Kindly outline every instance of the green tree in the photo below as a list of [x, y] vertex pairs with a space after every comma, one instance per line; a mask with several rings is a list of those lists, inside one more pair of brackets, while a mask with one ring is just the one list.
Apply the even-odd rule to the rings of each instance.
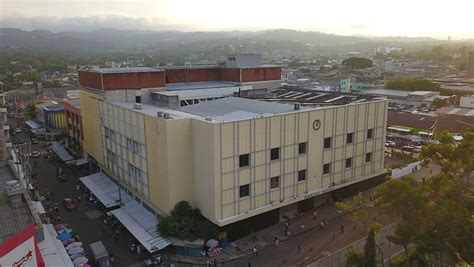
[[29, 119], [34, 119], [36, 117], [36, 113], [35, 110], [36, 112], [35, 104], [33, 103], [29, 103], [25, 108], [25, 110], [24, 110], [26, 114]]
[[370, 59], [357, 57], [351, 57], [344, 59], [342, 62], [343, 65], [349, 66], [354, 69], [363, 69], [372, 67], [373, 65], [372, 61]]
[[161, 217], [157, 226], [159, 231], [165, 236], [171, 236], [179, 239], [186, 240], [206, 239], [211, 238], [215, 238], [217, 233], [217, 227], [211, 222], [203, 217], [199, 209], [192, 207], [187, 201], [181, 201], [175, 205], [174, 209], [167, 215]]
[[346, 254], [346, 262], [345, 266], [348, 267], [363, 267], [364, 259], [364, 251], [358, 249], [352, 246], [350, 246]]
[[375, 267], [376, 265], [376, 251], [375, 234], [375, 230], [373, 229], [372, 228], [368, 235], [366, 243], [364, 247], [363, 262], [363, 266], [366, 267]]
[[385, 86], [386, 89], [395, 89], [411, 91], [440, 91], [440, 85], [425, 79], [416, 78], [402, 77], [398, 77], [386, 83]]
[[448, 104], [447, 100], [445, 99], [437, 98], [435, 99], [434, 99], [431, 105], [431, 106], [435, 108], [439, 108], [445, 106], [449, 105]]

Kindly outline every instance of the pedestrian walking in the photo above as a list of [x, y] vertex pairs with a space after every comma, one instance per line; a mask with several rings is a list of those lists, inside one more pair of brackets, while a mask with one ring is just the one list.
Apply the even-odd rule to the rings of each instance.
[[318, 214], [317, 210], [316, 212], [315, 210], [313, 213], [313, 219], [316, 219]]
[[59, 224], [61, 221], [61, 216], [59, 215], [57, 215], [57, 220]]
[[109, 258], [111, 263], [115, 262], [114, 261], [114, 254], [110, 253], [112, 254], [109, 254]]
[[324, 221], [321, 221], [320, 224], [321, 229], [324, 230], [325, 229], [325, 225]]
[[278, 237], [275, 237], [275, 247], [278, 247], [280, 242]]
[[343, 233], [344, 233], [345, 227], [344, 223], [343, 225], [342, 223], [340, 227], [340, 232]]
[[302, 248], [303, 248], [302, 244], [299, 244], [298, 247], [298, 253], [301, 252]]
[[257, 249], [255, 246], [253, 249], [253, 256], [257, 256]]
[[76, 186], [77, 191], [80, 191], [80, 185], [78, 182]]
[[141, 262], [141, 251], [142, 253], [141, 249], [141, 245], [137, 245], [137, 252], [138, 258]]

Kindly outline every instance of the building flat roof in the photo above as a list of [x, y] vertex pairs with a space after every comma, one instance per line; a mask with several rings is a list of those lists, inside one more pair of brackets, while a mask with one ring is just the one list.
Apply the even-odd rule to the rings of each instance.
[[228, 97], [221, 99], [201, 103], [189, 106], [185, 106], [178, 109], [179, 110], [188, 113], [204, 117], [208, 117], [222, 121], [229, 121], [245, 119], [249, 119], [257, 117], [286, 113], [295, 111], [293, 105], [284, 104], [272, 102], [254, 100], [235, 97]]
[[401, 90], [391, 89], [373, 89], [371, 90], [364, 90], [364, 94], [374, 95], [393, 96], [403, 97], [407, 97], [410, 92], [410, 91]]
[[135, 109], [134, 106], [135, 103], [129, 102], [119, 102], [107, 101], [106, 103], [114, 105], [141, 113], [152, 116], [157, 116], [157, 112], [160, 112], [169, 113], [171, 119], [175, 119], [192, 118], [192, 117], [197, 118], [201, 118], [201, 117], [188, 113], [178, 110], [167, 108], [157, 106], [148, 104], [141, 104], [141, 109]]
[[176, 83], [166, 84], [165, 89], [167, 91], [192, 90], [201, 89], [221, 88], [232, 87], [238, 86], [238, 83], [227, 82], [223, 81], [212, 81], [210, 82], [203, 82], [181, 83]]
[[430, 91], [411, 91], [413, 92], [409, 92], [408, 95], [414, 95], [421, 96], [428, 95], [433, 93], [437, 93], [438, 92]]
[[0, 166], [0, 198], [2, 199], [0, 202], [0, 243], [8, 239], [13, 235], [19, 232], [29, 226], [33, 221], [31, 213], [24, 199], [22, 193], [18, 196], [22, 198], [20, 202], [17, 202], [21, 205], [13, 205], [8, 199], [9, 197], [6, 190], [5, 191], [7, 181], [16, 180], [13, 174], [8, 165], [3, 165], [5, 166]]
[[67, 101], [67, 103], [71, 105], [72, 106], [77, 107], [75, 108], [80, 108], [80, 99], [78, 98], [76, 99], [72, 99]]
[[165, 70], [161, 69], [146, 67], [132, 67], [130, 68], [95, 68], [83, 69], [80, 71], [86, 72], [105, 73], [127, 73], [146, 72], [161, 72]]

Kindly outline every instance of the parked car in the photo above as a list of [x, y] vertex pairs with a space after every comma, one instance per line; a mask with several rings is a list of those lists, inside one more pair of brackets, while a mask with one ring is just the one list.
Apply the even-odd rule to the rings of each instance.
[[395, 147], [396, 145], [397, 144], [393, 141], [390, 140], [386, 141], [385, 146], [390, 147]]
[[34, 158], [38, 158], [40, 155], [41, 154], [37, 151], [33, 151], [31, 154], [31, 157]]
[[63, 201], [64, 208], [68, 210], [73, 210], [77, 208], [77, 205], [73, 199], [69, 198], [65, 198]]
[[22, 131], [22, 129], [20, 128], [16, 128], [15, 131], [15, 133], [21, 133]]
[[31, 141], [32, 144], [38, 144], [39, 142], [40, 141], [36, 138], [32, 138]]

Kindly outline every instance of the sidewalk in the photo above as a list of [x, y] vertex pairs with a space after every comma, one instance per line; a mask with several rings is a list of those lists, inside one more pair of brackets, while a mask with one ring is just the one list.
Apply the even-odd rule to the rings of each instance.
[[[218, 264], [226, 263], [226, 266], [238, 266], [247, 265], [247, 261], [251, 261], [255, 266], [271, 266], [270, 261], [280, 266], [293, 265], [310, 262], [322, 257], [327, 253], [338, 249], [366, 236], [366, 228], [362, 223], [353, 221], [349, 216], [344, 216], [334, 203], [328, 206], [321, 206], [314, 209], [317, 213], [317, 218], [313, 220], [313, 211], [309, 211], [300, 216], [290, 216], [289, 226], [290, 236], [284, 234], [285, 226], [284, 221], [276, 224], [254, 234], [232, 242], [230, 247], [224, 250], [222, 254], [214, 258]], [[209, 258], [172, 255], [170, 257], [173, 262], [196, 265], [205, 265]], [[377, 221], [385, 225], [392, 223], [395, 219], [379, 214], [373, 204], [366, 201], [368, 208], [368, 218], [377, 217]], [[440, 170], [439, 166], [431, 164], [427, 167], [420, 170], [410, 175], [420, 180], [424, 177], [438, 174]], [[367, 197], [375, 191], [376, 187], [363, 192], [364, 197]], [[329, 222], [323, 231], [320, 224], [323, 219]], [[252, 250], [255, 246], [259, 254], [256, 258], [252, 256]], [[341, 234], [339, 228], [341, 224], [345, 224], [345, 233]], [[279, 237], [280, 243], [279, 247], [275, 247], [275, 237]], [[300, 251], [299, 246], [304, 247]]]

